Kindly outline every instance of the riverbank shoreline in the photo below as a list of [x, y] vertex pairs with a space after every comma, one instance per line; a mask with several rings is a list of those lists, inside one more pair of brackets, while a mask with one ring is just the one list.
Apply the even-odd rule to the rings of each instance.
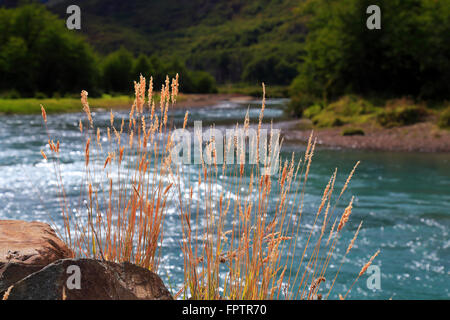
[[[31, 114], [40, 114], [42, 104], [48, 114], [55, 113], [61, 113], [82, 112], [82, 108], [80, 99], [74, 98], [53, 98], [45, 99], [26, 98], [22, 99], [0, 99], [0, 115]], [[237, 93], [220, 93], [218, 94], [179, 94], [178, 99], [174, 107], [177, 109], [185, 109], [201, 107], [213, 106], [223, 102], [240, 102], [254, 100], [254, 97]], [[129, 109], [135, 98], [123, 95], [121, 96], [107, 96], [99, 98], [89, 98], [88, 100], [92, 111], [102, 111], [118, 110]], [[159, 105], [159, 97], [157, 94], [155, 103]]]
[[[192, 108], [202, 108], [215, 106], [221, 103], [232, 102], [240, 103], [256, 99], [254, 97], [240, 94], [236, 93], [220, 93], [218, 94], [179, 94], [176, 102], [173, 107], [175, 109], [183, 109], [188, 110]], [[130, 104], [124, 104], [112, 105], [107, 108], [97, 107], [93, 104], [91, 105], [91, 109], [95, 111], [101, 111], [118, 110], [129, 109], [133, 101], [130, 100]], [[158, 107], [160, 102], [155, 102]]]
[[450, 130], [440, 129], [437, 125], [430, 121], [418, 123], [413, 125], [391, 128], [384, 128], [373, 125], [364, 125], [358, 126], [363, 130], [364, 135], [343, 136], [342, 131], [352, 126], [346, 126], [330, 128], [313, 128], [305, 124], [305, 119], [301, 119], [278, 124], [282, 134], [286, 142], [291, 144], [300, 142], [304, 143], [308, 140], [312, 130], [314, 131], [314, 137], [317, 138], [317, 144], [322, 146], [343, 149], [379, 151], [412, 152], [435, 153], [450, 153]]
[[233, 102], [240, 103], [256, 99], [254, 97], [237, 93], [219, 93], [217, 94], [180, 94], [178, 99], [174, 107], [176, 109], [180, 109], [201, 108], [210, 106], [214, 106], [220, 103], [229, 102]]
[[[363, 130], [364, 135], [343, 136], [343, 130], [353, 127], [351, 125], [329, 128], [314, 128], [309, 119], [295, 119], [288, 121], [278, 121], [274, 123], [274, 128], [280, 128], [286, 143], [293, 144], [307, 142], [312, 129], [319, 145], [336, 149], [412, 152], [437, 153], [450, 153], [450, 130], [441, 129], [431, 119], [413, 125], [391, 128], [384, 128], [372, 123], [357, 125]], [[254, 97], [237, 93], [220, 93], [218, 94], [180, 94], [174, 108], [180, 110], [211, 107], [230, 102], [235, 103], [245, 103], [256, 99]], [[36, 114], [41, 112], [40, 103], [44, 106], [48, 114], [49, 113], [82, 112], [80, 100], [76, 99], [70, 99], [70, 108], [66, 109], [57, 106], [58, 102], [63, 102], [65, 99], [52, 99], [48, 100], [34, 100], [30, 103], [36, 104], [36, 108], [30, 108], [25, 112], [0, 112], [0, 114]], [[134, 100], [128, 97], [123, 96], [107, 98], [93, 98], [89, 99], [92, 111], [107, 112], [111, 110], [120, 110], [129, 109]], [[50, 106], [45, 103], [49, 101], [53, 102]]]

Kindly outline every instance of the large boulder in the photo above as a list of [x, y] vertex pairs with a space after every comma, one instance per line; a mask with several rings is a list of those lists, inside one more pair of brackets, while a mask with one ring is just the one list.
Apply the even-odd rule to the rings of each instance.
[[7, 263], [17, 263], [38, 266], [45, 266], [57, 260], [67, 258], [73, 257], [73, 254], [63, 241], [59, 239], [55, 232], [48, 224], [40, 222], [29, 222], [14, 220], [0, 220], [0, 265]]
[[47, 224], [39, 222], [29, 222], [14, 220], [0, 220], [0, 292], [2, 292], [12, 284], [41, 269], [47, 265], [57, 260], [67, 258], [72, 258], [73, 254], [63, 241], [59, 239], [54, 230]]
[[7, 300], [172, 300], [173, 298], [158, 275], [148, 270], [127, 262], [119, 264], [111, 262], [88, 259], [64, 259], [53, 263], [18, 282], [8, 289], [6, 296]]

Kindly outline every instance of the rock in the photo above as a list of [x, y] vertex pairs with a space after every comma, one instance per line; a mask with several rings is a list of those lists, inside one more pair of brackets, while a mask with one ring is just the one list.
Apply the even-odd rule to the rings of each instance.
[[2, 297], [2, 293], [6, 290], [12, 285], [17, 282], [31, 274], [42, 269], [44, 267], [40, 266], [26, 265], [14, 263], [5, 263], [0, 269], [0, 298]]
[[57, 260], [67, 258], [74, 257], [71, 251], [62, 240], [58, 238], [54, 230], [47, 224], [39, 222], [29, 222], [14, 220], [0, 220], [0, 266], [9, 262], [37, 266], [45, 266]]
[[72, 258], [73, 254], [63, 241], [58, 238], [54, 230], [47, 224], [39, 222], [29, 222], [13, 220], [0, 220], [0, 293], [6, 290], [12, 284], [41, 269], [47, 265], [60, 259], [68, 258]]
[[55, 262], [14, 284], [9, 291], [8, 300], [172, 300], [173, 298], [158, 275], [148, 270], [127, 262], [119, 264], [115, 263], [90, 259], [64, 259]]

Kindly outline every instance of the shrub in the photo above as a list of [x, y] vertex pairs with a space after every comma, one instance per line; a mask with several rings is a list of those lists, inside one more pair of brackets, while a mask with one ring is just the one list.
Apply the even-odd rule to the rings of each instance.
[[444, 128], [450, 128], [450, 107], [447, 107], [446, 109], [442, 111], [439, 117], [438, 124], [439, 127]]
[[43, 100], [41, 99], [46, 99], [47, 97], [47, 95], [45, 93], [41, 92], [36, 92], [34, 95], [35, 98], [38, 99]]
[[392, 108], [388, 108], [378, 113], [377, 118], [377, 122], [384, 127], [390, 127], [410, 125], [414, 124], [422, 120], [426, 113], [425, 108], [415, 105], [402, 105]]
[[[108, 92], [112, 92], [129, 93], [130, 88], [130, 84], [133, 78], [133, 66], [134, 62], [132, 54], [122, 46], [119, 50], [108, 55], [103, 61], [102, 69], [103, 73], [103, 83], [104, 87]], [[144, 73], [148, 70], [143, 70], [139, 71]]]
[[61, 99], [62, 97], [61, 93], [59, 92], [54, 92], [52, 96], [53, 99]]
[[303, 114], [304, 117], [311, 119], [318, 115], [322, 110], [322, 108], [321, 106], [316, 104], [316, 105], [311, 106], [306, 109]]
[[316, 104], [317, 98], [307, 94], [299, 94], [292, 96], [288, 106], [288, 112], [292, 115], [297, 117], [301, 117], [306, 109], [315, 104]]
[[366, 100], [354, 95], [347, 95], [330, 104], [326, 109], [332, 111], [338, 115], [347, 116], [351, 116], [368, 114], [374, 111], [374, 108], [372, 104]]
[[0, 96], [0, 98], [5, 99], [20, 99], [21, 97], [21, 95], [17, 90], [13, 89], [14, 90], [9, 90], [1, 93]]
[[217, 88], [215, 80], [213, 76], [206, 72], [202, 71], [194, 71], [196, 72], [191, 72], [191, 78], [193, 78], [194, 86], [195, 93], [217, 93]]
[[321, 127], [331, 127], [340, 126], [347, 123], [361, 124], [366, 122], [373, 118], [375, 113], [376, 108], [368, 101], [353, 95], [347, 95], [325, 106], [318, 104], [313, 105], [304, 110], [303, 115], [308, 118], [312, 119], [314, 125]]
[[362, 136], [366, 134], [365, 133], [362, 129], [358, 128], [346, 128], [342, 131], [342, 135], [345, 136], [347, 136], [362, 135]]
[[330, 111], [322, 111], [322, 112], [315, 116], [312, 120], [313, 124], [318, 127], [335, 127], [344, 125], [346, 122], [343, 118]]

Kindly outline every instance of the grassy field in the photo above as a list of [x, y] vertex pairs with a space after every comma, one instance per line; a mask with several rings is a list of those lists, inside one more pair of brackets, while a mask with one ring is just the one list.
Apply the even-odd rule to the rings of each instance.
[[[49, 98], [45, 99], [27, 98], [21, 98], [19, 99], [0, 99], [0, 113], [7, 114], [28, 114], [41, 113], [40, 105], [43, 105], [48, 113], [73, 112], [82, 111], [82, 107], [79, 99], [75, 98]], [[133, 103], [133, 98], [125, 95], [117, 96], [104, 95], [100, 98], [90, 98], [89, 101], [92, 109], [101, 108], [105, 108], [105, 109], [122, 107], [123, 106], [128, 106]]]

